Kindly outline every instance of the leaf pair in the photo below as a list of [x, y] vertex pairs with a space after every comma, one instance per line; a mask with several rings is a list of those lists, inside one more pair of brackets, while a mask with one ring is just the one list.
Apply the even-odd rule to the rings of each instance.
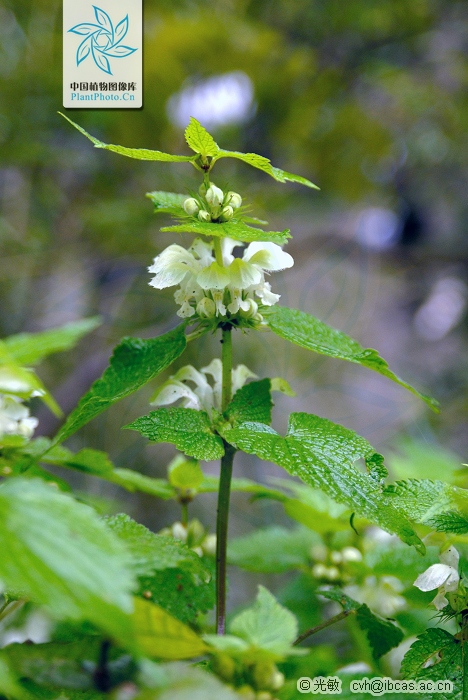
[[192, 162], [194, 165], [200, 161], [204, 164], [208, 162], [210, 169], [218, 159], [229, 157], [240, 160], [266, 173], [279, 182], [296, 182], [315, 189], [319, 188], [305, 178], [287, 172], [272, 166], [270, 160], [257, 154], [223, 150], [218, 147], [213, 138], [195, 118], [191, 117], [185, 133], [186, 140], [190, 148], [196, 153], [192, 156], [182, 156], [169, 154], [155, 150], [131, 148], [111, 144], [107, 144], [92, 136], [81, 127], [63, 114], [59, 113], [93, 143], [95, 147], [105, 149], [133, 159], [171, 162]]

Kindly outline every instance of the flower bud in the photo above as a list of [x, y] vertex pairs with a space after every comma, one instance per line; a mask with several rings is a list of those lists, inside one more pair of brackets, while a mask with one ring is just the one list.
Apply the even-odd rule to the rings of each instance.
[[209, 222], [211, 221], [211, 217], [209, 213], [208, 212], [204, 210], [200, 210], [198, 213], [198, 219], [203, 222]]
[[330, 558], [333, 564], [339, 564], [343, 561], [342, 553], [336, 550], [331, 552]]
[[206, 197], [205, 195], [206, 200], [211, 207], [218, 207], [222, 205], [224, 197], [224, 194], [221, 189], [212, 184], [211, 185], [206, 192]]
[[258, 310], [258, 306], [257, 304], [253, 299], [249, 298], [244, 301], [248, 303], [249, 307], [247, 310], [241, 309], [240, 311], [240, 315], [245, 318], [249, 318], [254, 317]]
[[225, 681], [229, 682], [233, 680], [235, 673], [235, 663], [233, 659], [225, 653], [220, 653], [215, 655], [212, 659], [211, 663], [211, 667], [214, 673]]
[[205, 529], [199, 520], [195, 519], [189, 522], [187, 535], [188, 537], [188, 542], [189, 546], [198, 545], [204, 537], [205, 533]]
[[229, 221], [233, 216], [234, 211], [233, 210], [232, 206], [227, 205], [223, 208], [221, 212], [221, 219], [224, 221]]
[[203, 551], [201, 547], [199, 546], [195, 546], [197, 547], [191, 547], [191, 550], [195, 553], [200, 557], [204, 556], [203, 555]]
[[337, 567], [333, 566], [334, 567], [329, 567], [326, 571], [326, 576], [331, 582], [340, 578], [340, 573]]
[[216, 553], [216, 544], [217, 542], [215, 534], [210, 534], [206, 536], [201, 545], [204, 553], [209, 556], [214, 556]]
[[328, 569], [322, 564], [321, 563], [314, 565], [312, 568], [312, 572], [313, 576], [320, 579], [326, 577], [328, 572]]
[[198, 303], [196, 309], [197, 313], [200, 318], [214, 318], [216, 311], [216, 306], [214, 301], [208, 297], [203, 297]]
[[174, 538], [180, 540], [184, 542], [187, 540], [187, 530], [185, 526], [181, 523], [179, 522], [175, 522], [172, 526], [172, 534]]
[[275, 665], [270, 661], [258, 661], [254, 666], [252, 670], [252, 675], [253, 685], [259, 690], [266, 690], [271, 688], [271, 682], [277, 670]]
[[[205, 183], [202, 183], [199, 188], [199, 194], [204, 197], [206, 194], [208, 188], [206, 187]], [[209, 186], [215, 186], [215, 183], [211, 181]]]
[[270, 682], [270, 687], [274, 690], [278, 690], [283, 687], [283, 686], [285, 682], [285, 678], [284, 674], [277, 670], [274, 673]]
[[199, 211], [199, 205], [196, 199], [194, 198], [189, 198], [184, 201], [183, 207], [185, 211], [188, 215], [192, 216], [196, 215]]
[[232, 191], [227, 192], [226, 200], [226, 204], [230, 205], [233, 209], [239, 209], [242, 204], [242, 200], [241, 196], [237, 193]]
[[344, 562], [358, 562], [362, 561], [362, 555], [360, 551], [356, 548], [351, 546], [345, 546], [341, 552], [342, 558]]

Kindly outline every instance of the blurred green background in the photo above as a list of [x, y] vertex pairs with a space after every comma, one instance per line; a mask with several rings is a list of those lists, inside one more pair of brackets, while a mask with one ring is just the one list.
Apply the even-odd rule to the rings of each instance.
[[[359, 367], [308, 354], [264, 333], [235, 338], [235, 359], [263, 375], [284, 376], [297, 392], [297, 399], [282, 397], [277, 401], [277, 428], [284, 428], [288, 411], [306, 409], [359, 431], [384, 453], [401, 436], [455, 451], [459, 462], [466, 461], [467, 435], [467, 205], [468, 4], [451, 0], [221, 0], [214, 1], [145, 0], [144, 105], [142, 110], [63, 110], [72, 118], [105, 142], [187, 154], [182, 132], [191, 114], [199, 119], [225, 148], [260, 152], [278, 166], [310, 178], [322, 188], [320, 192], [277, 182], [241, 163], [225, 160], [216, 166], [215, 181], [241, 193], [256, 214], [278, 230], [290, 227], [294, 236], [288, 248], [296, 261], [295, 268], [270, 280], [284, 303], [308, 311], [380, 351], [399, 375], [441, 400], [441, 415], [430, 415], [424, 404], [386, 380]], [[185, 192], [198, 186], [198, 174], [189, 165], [139, 162], [96, 149], [61, 118], [61, 3], [56, 0], [4, 0], [0, 5], [0, 335], [39, 330], [94, 314], [102, 315], [104, 324], [74, 352], [55, 357], [40, 368], [41, 375], [67, 413], [105, 367], [113, 345], [124, 335], [155, 336], [176, 324], [172, 290], [158, 292], [148, 286], [147, 265], [175, 236], [158, 233], [165, 220], [155, 217], [145, 192], [158, 189]], [[75, 438], [72, 447], [90, 446], [108, 451], [117, 464], [160, 476], [174, 451], [168, 446], [147, 446], [142, 438], [119, 427], [147, 411], [152, 385], [94, 421]], [[234, 499], [232, 534], [280, 517], [275, 505], [253, 504], [243, 496]], [[124, 506], [154, 528], [174, 520], [170, 507], [134, 496]], [[181, 363], [207, 364], [219, 351], [218, 341], [210, 336], [192, 347]], [[237, 471], [262, 480], [279, 471], [245, 458]], [[57, 428], [57, 420], [38, 405], [33, 407], [40, 420], [39, 433], [49, 434]], [[208, 496], [192, 511], [212, 527], [214, 519]], [[123, 497], [92, 479], [86, 485], [93, 493]]]

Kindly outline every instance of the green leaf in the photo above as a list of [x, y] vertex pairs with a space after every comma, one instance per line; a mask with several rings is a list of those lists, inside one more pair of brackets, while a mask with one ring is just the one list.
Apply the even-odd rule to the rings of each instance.
[[414, 522], [428, 526], [439, 531], [455, 533], [459, 534], [468, 532], [468, 490], [438, 481], [432, 481], [428, 479], [410, 479], [406, 481], [400, 481], [386, 487], [385, 494], [390, 501], [406, 512], [408, 518]]
[[268, 652], [275, 658], [280, 659], [292, 652], [291, 647], [297, 636], [298, 632], [296, 619], [292, 613], [278, 603], [275, 597], [263, 586], [259, 586], [257, 598], [252, 607], [242, 612], [233, 619], [230, 626], [230, 633], [239, 637], [249, 643], [253, 648]]
[[135, 522], [127, 515], [121, 514], [106, 519], [106, 523], [125, 545], [132, 558], [132, 570], [138, 578], [139, 584], [135, 592], [146, 596], [151, 595], [152, 601], [183, 622], [194, 623], [199, 613], [205, 613], [215, 605], [214, 571], [211, 561], [201, 557], [180, 541], [168, 536], [154, 534], [142, 525]]
[[95, 317], [69, 323], [61, 327], [48, 330], [38, 333], [23, 333], [6, 338], [4, 342], [11, 357], [18, 363], [22, 365], [33, 365], [38, 363], [47, 356], [54, 353], [72, 349], [81, 338], [99, 326], [101, 322], [100, 317]]
[[271, 165], [271, 161], [267, 158], [254, 153], [245, 153], [234, 151], [219, 149], [213, 160], [215, 161], [221, 158], [228, 157], [238, 159], [268, 174], [276, 180], [283, 183], [287, 181], [295, 182], [318, 190], [321, 189], [304, 177], [292, 174]]
[[430, 397], [419, 392], [392, 372], [389, 368], [387, 363], [376, 350], [362, 347], [359, 343], [345, 334], [327, 325], [316, 318], [299, 310], [279, 306], [275, 306], [264, 313], [266, 322], [272, 331], [281, 337], [305, 349], [313, 351], [323, 355], [359, 364], [383, 375], [407, 389], [427, 403], [433, 410], [438, 411], [438, 402]]
[[179, 217], [186, 215], [183, 205], [188, 196], [188, 195], [174, 193], [161, 191], [156, 191], [145, 194], [153, 202], [155, 209], [155, 213], [167, 213]]
[[394, 447], [397, 452], [390, 452], [386, 457], [386, 461], [393, 476], [397, 479], [415, 478], [420, 479], [438, 479], [443, 472], [445, 481], [453, 483], [459, 475], [464, 475], [461, 466], [462, 459], [455, 453], [442, 447], [436, 443], [424, 443], [408, 439], [397, 441]]
[[350, 508], [337, 503], [321, 491], [288, 479], [273, 479], [274, 483], [295, 493], [295, 498], [284, 497], [282, 503], [287, 515], [298, 522], [318, 533], [328, 533], [349, 530], [349, 521], [351, 514]]
[[[438, 628], [430, 628], [418, 637], [404, 657], [401, 668], [401, 675], [405, 678], [420, 680], [451, 680], [454, 684], [453, 693], [446, 696], [457, 700], [462, 697], [463, 674], [462, 667], [462, 644], [456, 640], [454, 636], [445, 630]], [[427, 693], [427, 698], [436, 698], [437, 694]]]
[[209, 156], [216, 156], [219, 151], [219, 148], [213, 138], [201, 124], [194, 117], [190, 117], [190, 121], [185, 131], [185, 139], [190, 148], [204, 157]]
[[271, 428], [261, 423], [245, 423], [231, 429], [223, 429], [223, 438], [237, 448], [283, 467], [292, 475], [301, 478], [305, 483], [322, 490], [339, 503], [344, 504], [391, 533], [398, 534], [402, 540], [424, 551], [424, 546], [406, 518], [405, 513], [383, 495], [380, 486], [374, 479], [355, 468], [354, 464], [359, 458], [370, 459], [375, 452], [367, 441], [352, 431], [325, 419], [305, 413], [293, 413], [290, 417], [287, 436], [283, 438]]
[[[51, 442], [44, 438], [40, 438], [39, 444], [34, 456], [44, 462], [78, 470], [118, 485], [131, 492], [139, 491], [168, 500], [177, 496], [176, 492], [165, 479], [152, 478], [135, 471], [124, 468], [115, 468], [106, 453], [96, 450], [86, 448], [75, 454], [61, 445], [57, 445], [49, 450]], [[33, 467], [27, 466], [28, 474]], [[46, 454], [42, 454], [47, 450]]]
[[129, 594], [133, 586], [133, 577], [128, 568], [128, 556], [120, 542], [90, 508], [40, 481], [17, 478], [3, 483], [0, 488], [0, 578], [9, 590], [47, 606], [53, 616], [60, 618], [87, 619], [120, 640], [129, 641], [130, 633], [128, 614], [133, 606]]
[[154, 161], [177, 162], [189, 162], [195, 160], [197, 156], [183, 156], [168, 154], [160, 151], [136, 148], [130, 148], [111, 144], [107, 144], [92, 136], [81, 127], [59, 111], [58, 113], [62, 116], [73, 126], [91, 141], [95, 147], [105, 149], [121, 155], [136, 159]]
[[202, 580], [212, 575], [205, 567], [202, 559], [182, 542], [171, 537], [155, 534], [125, 514], [120, 514], [105, 518], [105, 523], [125, 546], [130, 553], [132, 558], [131, 569], [137, 577], [150, 576], [155, 572], [169, 568], [182, 568], [190, 573], [198, 580]]
[[12, 698], [12, 700], [30, 700], [31, 697], [27, 691], [20, 687], [14, 674], [10, 667], [4, 659], [0, 658], [0, 693], [8, 698]]
[[271, 397], [271, 384], [270, 379], [264, 379], [246, 384], [237, 391], [226, 410], [226, 417], [234, 424], [238, 424], [243, 422], [254, 421], [267, 424], [271, 424], [273, 403]]
[[392, 649], [400, 644], [404, 637], [403, 631], [392, 622], [384, 619], [372, 612], [366, 604], [361, 604], [351, 598], [338, 589], [334, 588], [329, 590], [321, 590], [320, 593], [323, 597], [340, 603], [346, 611], [355, 610], [357, 621], [361, 629], [366, 633], [374, 658], [378, 659]]
[[115, 349], [110, 361], [110, 365], [105, 371], [101, 378], [94, 382], [91, 388], [81, 399], [77, 407], [68, 417], [64, 425], [54, 440], [53, 445], [62, 442], [100, 413], [119, 400], [139, 389], [169, 366], [176, 359], [182, 354], [186, 346], [185, 324], [180, 324], [177, 328], [157, 338], [151, 339], [124, 338]]
[[187, 659], [197, 657], [208, 651], [208, 647], [202, 639], [186, 625], [175, 618], [158, 606], [143, 599], [135, 598], [135, 611], [132, 616], [135, 634], [139, 648], [148, 656], [152, 658], [173, 659]]
[[172, 408], [160, 408], [123, 427], [127, 429], [135, 430], [154, 442], [168, 442], [173, 444], [188, 456], [207, 461], [218, 459], [224, 455], [223, 443], [220, 437], [214, 434], [209, 417], [204, 411], [178, 407]]
[[139, 666], [143, 667], [141, 677], [144, 685], [152, 689], [151, 695], [141, 693], [143, 700], [155, 699], [156, 700], [239, 700], [239, 695], [229, 687], [221, 683], [214, 675], [194, 666], [189, 666], [175, 662], [168, 664], [155, 664], [143, 659]]
[[[444, 651], [449, 651], [456, 647], [460, 649], [461, 645], [456, 643], [454, 636], [445, 630], [438, 628], [430, 628], [420, 635], [407, 652], [403, 660], [400, 671], [403, 678], [413, 679], [418, 678], [422, 671], [424, 674], [426, 664], [434, 655]], [[444, 679], [444, 676], [439, 677]]]
[[187, 219], [179, 224], [160, 228], [162, 232], [184, 232], [196, 235], [203, 235], [213, 237], [228, 237], [242, 242], [263, 241], [269, 241], [280, 245], [284, 245], [290, 237], [289, 229], [279, 232], [265, 231], [248, 225], [239, 219], [233, 219], [227, 222], [202, 222], [195, 219]]
[[280, 573], [291, 570], [302, 569], [310, 564], [310, 551], [312, 546], [320, 541], [316, 534], [305, 528], [297, 528], [292, 530], [277, 526], [260, 529], [248, 535], [230, 540], [228, 548], [228, 562], [249, 571], [264, 573]]
[[204, 475], [198, 461], [194, 460], [187, 460], [179, 455], [168, 465], [168, 480], [172, 487], [184, 491], [196, 491], [202, 483], [204, 479]]

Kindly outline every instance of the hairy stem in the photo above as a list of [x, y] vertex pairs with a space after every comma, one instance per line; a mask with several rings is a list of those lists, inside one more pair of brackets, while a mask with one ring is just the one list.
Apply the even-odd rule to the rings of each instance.
[[[217, 633], [221, 635], [225, 633], [226, 609], [226, 568], [228, 524], [232, 471], [235, 449], [223, 440], [225, 453], [221, 461], [219, 489], [218, 495], [217, 524], [216, 533], [217, 537], [216, 550], [216, 607]], [[222, 410], [225, 411], [231, 399], [232, 391], [232, 334], [231, 327], [222, 330]]]
[[350, 609], [352, 610], [345, 610], [331, 618], [316, 626], [307, 630], [298, 637], [293, 644], [295, 646], [299, 644], [307, 638], [334, 624], [338, 622], [352, 614], [355, 614], [356, 610]]

